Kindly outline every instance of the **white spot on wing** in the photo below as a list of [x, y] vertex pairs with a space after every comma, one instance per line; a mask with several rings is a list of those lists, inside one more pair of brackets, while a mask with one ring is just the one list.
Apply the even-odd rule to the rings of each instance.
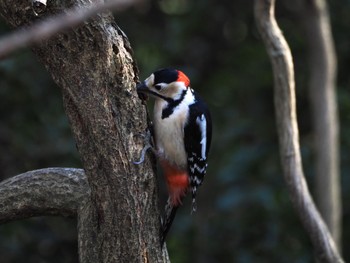
[[206, 158], [206, 136], [207, 138], [206, 130], [207, 124], [206, 119], [203, 113], [202, 115], [197, 117], [196, 122], [200, 129], [201, 133], [201, 142], [200, 140], [201, 147], [201, 151], [202, 159], [205, 160]]

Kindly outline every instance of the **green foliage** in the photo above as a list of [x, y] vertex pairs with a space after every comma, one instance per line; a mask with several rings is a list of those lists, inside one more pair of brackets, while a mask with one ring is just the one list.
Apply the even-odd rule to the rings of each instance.
[[[191, 77], [191, 86], [203, 96], [211, 108], [214, 122], [214, 134], [207, 178], [199, 191], [197, 213], [191, 215], [188, 199], [175, 221], [167, 242], [172, 262], [311, 262], [313, 256], [310, 242], [295, 213], [288, 197], [280, 166], [274, 116], [271, 66], [255, 26], [251, 1], [231, 0], [214, 1], [163, 0], [158, 2], [150, 2], [141, 8], [118, 15], [117, 22], [130, 39], [143, 78], [158, 68], [171, 66], [184, 70]], [[28, 170], [50, 166], [80, 166], [66, 118], [63, 112], [60, 93], [40, 64], [27, 51], [0, 63], [0, 117], [0, 167], [4, 178]], [[350, 3], [344, 0], [330, 3], [331, 16], [335, 41], [338, 54], [338, 96], [341, 126], [341, 162], [344, 215], [343, 244], [350, 243], [350, 208], [348, 204], [350, 181], [345, 175], [350, 172], [349, 139], [347, 135], [350, 131], [350, 95], [348, 90], [350, 79], [348, 72], [350, 57], [350, 46], [348, 34]], [[302, 31], [290, 7], [278, 3], [277, 18], [292, 49], [296, 73], [298, 116], [305, 172], [312, 190], [313, 158], [311, 146], [312, 132], [310, 117], [307, 84], [308, 79], [307, 52]], [[34, 220], [12, 223], [0, 227], [0, 255], [10, 255], [8, 262], [73, 262], [77, 255], [58, 259], [53, 252], [50, 258], [40, 254], [38, 248], [44, 239], [56, 240], [59, 245], [71, 251], [72, 238], [66, 244], [53, 232], [64, 224], [74, 228], [72, 222], [54, 222], [50, 228], [42, 231], [41, 224]], [[30, 237], [33, 250], [24, 249]], [[350, 258], [350, 251], [344, 250], [345, 261]]]

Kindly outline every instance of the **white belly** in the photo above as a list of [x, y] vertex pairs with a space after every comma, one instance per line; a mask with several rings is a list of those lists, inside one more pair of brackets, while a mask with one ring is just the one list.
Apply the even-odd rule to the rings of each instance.
[[184, 128], [185, 122], [187, 118], [187, 112], [185, 107], [179, 107], [167, 118], [162, 119], [161, 116], [164, 102], [160, 101], [155, 101], [154, 112], [154, 122], [156, 145], [157, 151], [160, 157], [166, 159], [180, 167], [187, 168], [187, 156], [184, 145]]

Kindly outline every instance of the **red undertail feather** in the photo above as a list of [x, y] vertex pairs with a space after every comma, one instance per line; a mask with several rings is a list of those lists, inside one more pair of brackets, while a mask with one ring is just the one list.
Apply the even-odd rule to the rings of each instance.
[[167, 160], [163, 160], [160, 162], [165, 176], [171, 202], [173, 206], [178, 206], [182, 204], [181, 200], [183, 196], [185, 196], [186, 193], [189, 186], [189, 179], [188, 174], [186, 170], [180, 169], [166, 161]]

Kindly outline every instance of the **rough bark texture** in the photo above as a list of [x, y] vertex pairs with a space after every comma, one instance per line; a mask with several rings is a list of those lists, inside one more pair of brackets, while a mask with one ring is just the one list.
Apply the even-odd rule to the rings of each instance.
[[310, 73], [310, 97], [314, 130], [315, 169], [316, 195], [316, 202], [321, 213], [339, 249], [341, 248], [341, 200], [340, 185], [339, 162], [339, 129], [336, 96], [336, 57], [327, 5], [325, 0], [300, 0], [301, 4], [299, 10], [300, 20], [305, 32], [306, 39], [309, 47]]
[[[161, 250], [159, 238], [160, 222], [155, 175], [149, 158], [140, 166], [133, 165], [132, 161], [137, 159], [143, 144], [140, 134], [146, 130], [146, 111], [141, 106], [135, 90], [135, 83], [137, 79], [137, 72], [128, 40], [115, 23], [111, 14], [100, 14], [83, 25], [58, 35], [34, 48], [34, 52], [43, 63], [62, 90], [65, 111], [68, 117], [91, 191], [88, 201], [81, 206], [78, 225], [80, 262], [167, 262], [166, 249]], [[29, 25], [36, 19], [32, 10], [30, 1], [14, 2], [10, 0], [0, 0], [0, 14], [13, 26]], [[58, 1], [49, 1], [44, 16], [55, 14], [75, 5], [85, 5], [88, 0], [76, 0]]]
[[24, 173], [8, 179], [0, 183], [0, 223], [4, 223], [20, 219], [36, 216], [50, 215], [69, 216], [77, 216], [77, 212], [80, 205], [89, 195], [89, 189], [83, 169], [65, 168], [47, 168]]
[[265, 44], [272, 63], [274, 76], [274, 98], [281, 159], [283, 172], [287, 183], [287, 187], [294, 206], [314, 246], [316, 259], [321, 262], [343, 262], [338, 252], [334, 242], [326, 226], [317, 210], [311, 197], [304, 177], [300, 153], [299, 139], [296, 114], [294, 71], [291, 53], [287, 43], [282, 34], [275, 19], [274, 12], [275, 0], [255, 0], [255, 13], [257, 25]]

